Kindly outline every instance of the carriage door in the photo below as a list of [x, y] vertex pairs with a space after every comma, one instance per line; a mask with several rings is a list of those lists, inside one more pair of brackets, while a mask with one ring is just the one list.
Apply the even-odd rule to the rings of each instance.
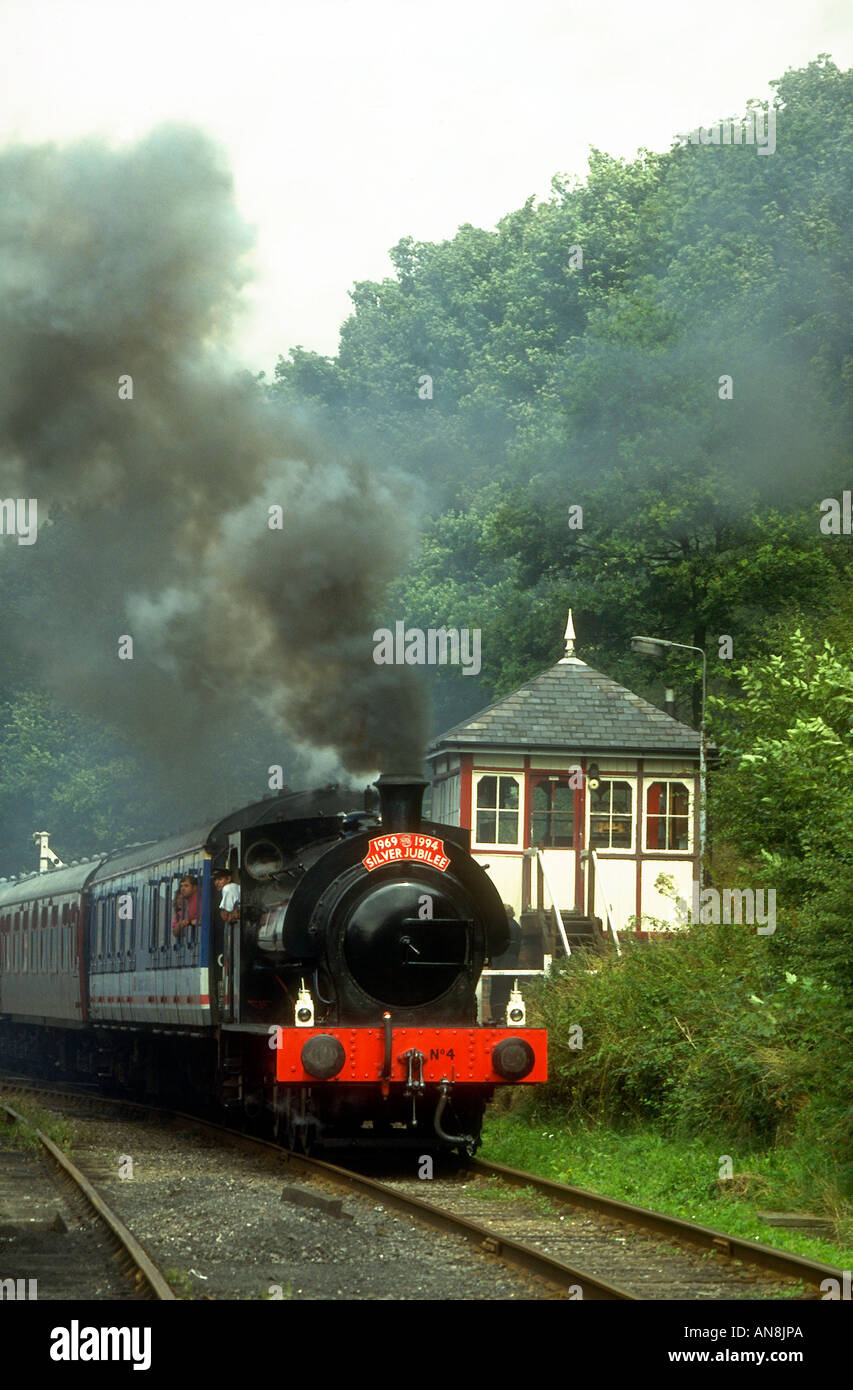
[[[568, 775], [542, 774], [531, 777], [531, 811], [530, 840], [532, 846], [542, 851], [545, 871], [557, 899], [557, 905], [563, 915], [575, 908], [575, 828], [577, 821], [575, 813], [575, 792]], [[545, 906], [550, 906], [551, 896], [546, 883], [545, 890]]]
[[229, 922], [224, 925], [224, 962], [223, 977], [224, 1021], [229, 1022], [239, 1021], [239, 991], [241, 962], [240, 957], [240, 922]]
[[[218, 962], [221, 967], [221, 984], [222, 1020], [227, 1023], [240, 1020], [241, 945], [242, 908], [237, 922], [222, 922], [218, 899], [214, 893], [212, 912], [220, 922], [222, 933], [222, 947]], [[228, 863], [234, 882], [240, 884], [239, 859], [239, 833], [231, 836]]]
[[211, 896], [212, 953], [214, 964], [215, 1000], [220, 1021], [224, 1023], [234, 1022], [238, 1017], [238, 1005], [235, 983], [239, 981], [239, 923], [223, 922], [219, 907], [220, 895], [214, 891]]

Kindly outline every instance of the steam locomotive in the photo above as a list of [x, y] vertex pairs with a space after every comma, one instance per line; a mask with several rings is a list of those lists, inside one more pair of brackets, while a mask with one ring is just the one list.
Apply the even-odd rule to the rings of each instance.
[[[478, 1025], [476, 987], [484, 964], [504, 951], [509, 934], [504, 909], [493, 883], [469, 854], [470, 831], [421, 820], [424, 781], [407, 775], [379, 778], [378, 803], [353, 811], [354, 793], [337, 787], [268, 798], [199, 830], [0, 884], [0, 1065], [74, 1079], [98, 1077], [105, 1087], [202, 1110], [239, 1112], [250, 1123], [266, 1122], [291, 1148], [307, 1151], [354, 1146], [425, 1146], [472, 1154], [478, 1144], [484, 1107], [497, 1085], [534, 1083], [546, 1079], [546, 1033], [526, 1027], [523, 1000], [513, 991], [502, 1027]], [[223, 921], [212, 877], [223, 868], [241, 885], [241, 910]], [[182, 879], [197, 905], [191, 922], [175, 920]]]

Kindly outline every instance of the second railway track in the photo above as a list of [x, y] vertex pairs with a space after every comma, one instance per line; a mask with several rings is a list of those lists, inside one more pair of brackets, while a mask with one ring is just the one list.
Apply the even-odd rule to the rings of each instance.
[[169, 1284], [128, 1229], [66, 1154], [48, 1137], [9, 1104], [0, 1104], [0, 1276], [4, 1281], [4, 1296], [44, 1300], [137, 1299], [174, 1300]]

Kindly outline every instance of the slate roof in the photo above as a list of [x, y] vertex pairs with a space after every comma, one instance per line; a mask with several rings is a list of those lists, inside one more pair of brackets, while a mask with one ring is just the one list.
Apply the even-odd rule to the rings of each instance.
[[432, 744], [429, 756], [450, 748], [461, 750], [486, 747], [529, 751], [546, 749], [581, 753], [596, 752], [602, 755], [614, 751], [647, 754], [681, 754], [698, 758], [700, 734], [575, 657], [566, 657], [504, 698], [498, 700], [440, 735]]

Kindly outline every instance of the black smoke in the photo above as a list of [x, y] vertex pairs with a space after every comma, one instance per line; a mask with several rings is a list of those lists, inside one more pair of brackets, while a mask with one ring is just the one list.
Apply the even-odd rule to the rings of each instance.
[[[228, 352], [250, 267], [251, 235], [236, 210], [231, 177], [218, 148], [196, 129], [167, 125], [132, 147], [112, 149], [93, 139], [69, 146], [13, 147], [0, 152], [0, 495], [38, 499], [40, 532], [35, 547], [0, 542], [6, 603], [0, 621], [4, 650], [19, 671], [49, 683], [60, 699], [121, 729], [183, 781], [215, 766], [217, 748], [269, 727], [271, 754], [284, 730], [298, 743], [329, 751], [327, 767], [359, 772], [421, 763], [426, 726], [421, 687], [412, 672], [373, 664], [374, 611], [417, 540], [414, 486], [393, 472], [335, 454], [274, 406]], [[133, 637], [133, 660], [118, 659], [121, 636]], [[119, 378], [132, 377], [133, 399], [120, 399]], [[284, 509], [281, 530], [269, 526], [275, 507]]]

